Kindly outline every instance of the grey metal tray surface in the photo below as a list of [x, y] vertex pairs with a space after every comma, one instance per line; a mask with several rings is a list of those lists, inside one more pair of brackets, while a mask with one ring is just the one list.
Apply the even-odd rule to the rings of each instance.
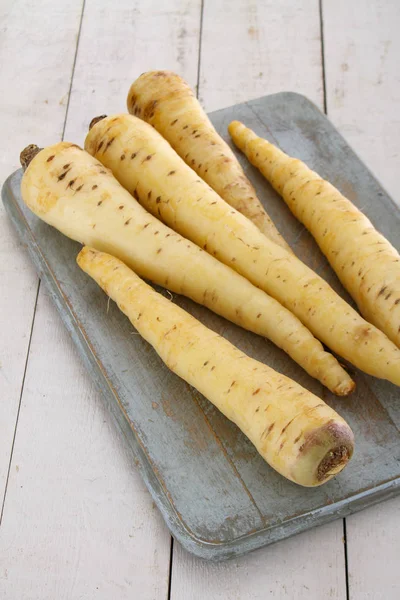
[[[3, 187], [3, 199], [7, 210], [40, 275], [45, 282], [56, 305], [89, 370], [102, 392], [112, 415], [135, 456], [143, 477], [172, 534], [186, 549], [203, 558], [215, 560], [225, 559], [242, 554], [312, 527], [346, 515], [400, 492], [400, 394], [398, 388], [351, 369], [357, 384], [357, 392], [348, 399], [335, 398], [271, 343], [232, 324], [185, 298], [174, 296], [174, 301], [250, 355], [292, 378], [324, 399], [347, 419], [355, 434], [356, 450], [352, 461], [338, 477], [319, 488], [305, 489], [284, 479], [268, 466], [245, 436], [201, 395], [168, 370], [152, 348], [137, 335], [132, 335], [133, 327], [112, 302], [106, 314], [107, 297], [77, 266], [75, 260], [80, 246], [41, 221], [26, 208], [20, 197], [21, 170], [8, 177]], [[228, 141], [227, 124], [237, 118], [289, 153], [302, 159], [336, 186], [364, 211], [395, 246], [400, 247], [400, 213], [390, 198], [322, 113], [307, 98], [291, 93], [280, 93], [215, 112], [210, 117], [221, 135]], [[239, 154], [240, 160], [272, 218], [300, 258], [324, 277], [340, 294], [349, 299], [315, 243], [260, 174]]]

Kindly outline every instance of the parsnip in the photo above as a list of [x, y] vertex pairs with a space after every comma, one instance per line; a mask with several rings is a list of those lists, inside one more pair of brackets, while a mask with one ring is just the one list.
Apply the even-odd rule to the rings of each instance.
[[154, 126], [189, 165], [227, 202], [254, 222], [260, 230], [272, 240], [289, 250], [290, 248], [273, 223], [261, 204], [252, 185], [248, 179], [234, 154], [226, 143], [218, 134], [188, 84], [178, 75], [170, 71], [153, 71], [142, 74], [132, 85], [129, 92], [127, 102], [129, 112], [138, 116]]
[[88, 133], [85, 144], [87, 150], [111, 169], [121, 184], [150, 211], [174, 229], [246, 277], [253, 283], [275, 298], [295, 314], [319, 339], [336, 352], [366, 372], [400, 385], [400, 351], [384, 334], [365, 321], [322, 279], [293, 255], [264, 236], [253, 223], [225, 202], [185, 164], [164, 139], [149, 125], [133, 116], [119, 115], [98, 121]]
[[[35, 214], [71, 238], [115, 255], [137, 271], [142, 276], [173, 291], [187, 296], [239, 325], [270, 339], [282, 348], [310, 374], [317, 378], [338, 395], [346, 395], [353, 389], [354, 383], [332, 355], [324, 351], [322, 346], [294, 315], [269, 296], [252, 285], [245, 279], [164, 225], [141, 207], [102, 164], [76, 146], [63, 142], [42, 150], [35, 156], [25, 172], [22, 182], [22, 198]], [[28, 149], [22, 158], [32, 159], [32, 151]]]
[[346, 289], [351, 294], [365, 318], [384, 332], [400, 348], [400, 255], [382, 234], [376, 230], [368, 218], [333, 186], [309, 168], [300, 160], [290, 157], [268, 141], [257, 136], [254, 132], [238, 122], [234, 122], [229, 125], [229, 130], [235, 143], [281, 195], [293, 213], [312, 234]]
[[80, 267], [93, 278], [118, 305], [144, 339], [149, 342], [170, 369], [203, 394], [227, 417], [239, 426], [267, 462], [282, 475], [303, 486], [316, 486], [325, 482], [342, 470], [352, 456], [354, 441], [352, 431], [345, 421], [320, 399], [293, 381], [245, 355], [225, 339], [207, 328], [186, 312], [156, 292], [120, 261], [110, 255], [85, 247], [78, 256], [77, 261]]

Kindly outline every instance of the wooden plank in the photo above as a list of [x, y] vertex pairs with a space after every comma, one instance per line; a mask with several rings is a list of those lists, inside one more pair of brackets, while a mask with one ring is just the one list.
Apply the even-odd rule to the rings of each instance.
[[318, 0], [265, 0], [261, 2], [254, 0], [215, 0], [211, 3], [206, 0], [204, 5], [199, 98], [208, 112], [214, 110], [280, 91], [295, 91], [306, 95], [320, 107], [323, 103], [323, 84], [321, 74], [321, 53], [319, 11]]
[[[201, 70], [199, 97], [209, 111], [265, 94], [285, 90], [299, 91], [305, 94], [322, 108], [323, 94], [318, 2], [256, 2], [219, 0], [204, 4], [203, 31], [200, 62]], [[329, 598], [345, 599], [346, 589], [342, 522], [338, 521], [295, 537], [237, 560], [217, 565], [207, 565], [189, 555], [178, 546], [174, 546], [171, 588], [171, 600], [206, 598], [213, 600], [250, 598], [255, 599], [292, 597], [312, 599]]]
[[113, 597], [132, 598], [139, 594], [145, 600], [166, 597], [168, 587], [170, 536], [135, 467], [132, 454], [126, 450], [126, 443], [114, 426], [100, 396], [96, 391], [51, 301], [41, 292], [37, 309], [17, 435], [6, 499], [0, 541], [1, 573], [0, 596], [6, 598], [58, 599], [83, 598], [109, 599]]
[[385, 0], [348, 2], [344, 0], [336, 0], [335, 2], [323, 1], [326, 77], [327, 107], [330, 118], [364, 161], [379, 178], [396, 201], [400, 202], [400, 190], [398, 180], [398, 168], [400, 141], [400, 84], [399, 71], [400, 41], [398, 33], [400, 24], [400, 5], [394, 0]]
[[[398, 76], [398, 58], [400, 54], [400, 40], [398, 34], [400, 23], [400, 8], [397, 2], [359, 0], [356, 4], [338, 0], [334, 2], [323, 2], [326, 81], [328, 114], [357, 152], [366, 162], [398, 203], [400, 196], [400, 188], [397, 175], [400, 150], [400, 80]], [[347, 535], [350, 600], [390, 600], [400, 597], [400, 580], [396, 569], [400, 559], [400, 547], [397, 533], [400, 526], [400, 498], [362, 512], [347, 519]]]
[[[142, 599], [166, 598], [168, 589], [170, 548], [170, 536], [132, 464], [132, 459], [89, 379], [53, 307], [41, 289], [33, 334], [18, 432], [16, 439], [5, 506], [0, 547], [3, 583], [8, 598], [130, 598], [138, 596]], [[65, 133], [65, 138], [82, 143], [88, 123], [96, 112], [125, 111], [125, 97], [132, 79], [146, 68], [174, 68], [195, 84], [200, 20], [200, 1], [170, 0], [167, 10], [155, 2], [125, 0], [114, 4], [112, 12], [107, 1], [86, 0], [85, 10]], [[33, 138], [47, 143], [59, 138], [59, 134], [43, 138], [38, 130]], [[46, 76], [51, 82], [56, 75], [48, 70]], [[31, 97], [27, 90], [24, 102]]]
[[194, 86], [197, 81], [197, 73], [201, 0], [169, 0], [167, 7], [157, 0], [123, 0], [111, 11], [116, 14], [110, 14], [109, 4], [105, 1], [87, 0], [80, 44], [69, 110], [69, 117], [66, 130], [66, 139], [73, 139], [82, 145], [92, 116], [110, 113], [127, 112], [126, 99], [130, 85], [142, 72], [155, 69], [170, 69], [176, 71], [185, 78]]
[[[2, 117], [2, 138], [4, 142], [0, 151], [0, 179], [2, 183], [10, 173], [19, 167], [19, 154], [23, 147], [35, 140], [44, 145], [61, 138], [68, 94], [82, 7], [82, 0], [63, 1], [39, 0], [28, 3], [21, 1], [3, 2], [0, 9], [0, 26], [1, 34], [0, 57], [3, 85], [0, 97], [0, 113]], [[0, 508], [3, 501], [18, 410], [22, 383], [38, 286], [38, 280], [29, 260], [17, 239], [1, 204], [0, 209], [0, 244], [2, 292], [0, 296], [1, 333], [0, 340], [0, 463]]]
[[206, 598], [210, 600], [264, 600], [268, 598], [305, 600], [329, 598], [333, 600], [342, 600], [346, 598], [343, 552], [338, 552], [338, 548], [343, 549], [342, 530], [336, 522], [312, 530], [240, 558], [223, 563], [205, 563], [188, 554], [175, 543], [174, 548], [171, 593], [171, 600], [202, 600]]

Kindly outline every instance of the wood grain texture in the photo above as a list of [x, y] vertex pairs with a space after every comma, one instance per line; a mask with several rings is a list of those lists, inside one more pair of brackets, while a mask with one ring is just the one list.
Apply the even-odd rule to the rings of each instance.
[[342, 552], [338, 552], [338, 548], [343, 549], [342, 529], [335, 522], [318, 528], [240, 558], [226, 563], [207, 564], [186, 553], [180, 546], [175, 545], [172, 575], [171, 600], [234, 600], [263, 600], [267, 598], [304, 600], [328, 598], [334, 600], [344, 600], [346, 596], [345, 576]]
[[85, 11], [72, 90], [65, 138], [82, 145], [92, 118], [97, 115], [127, 112], [126, 100], [131, 83], [144, 71], [161, 68], [175, 70], [185, 78], [194, 86], [197, 80], [197, 72], [201, 0], [169, 0], [165, 5], [157, 0], [122, 0], [110, 11], [107, 1], [86, 0]]
[[[208, 111], [277, 91], [294, 90], [304, 93], [322, 108], [323, 102], [323, 90], [318, 2], [257, 2], [216, 0], [216, 2], [204, 2], [203, 33], [201, 42], [199, 98]], [[205, 564], [175, 545], [174, 550], [171, 589], [171, 600], [193, 599], [206, 597], [215, 600], [251, 598], [255, 600], [265, 598], [299, 598], [318, 599], [326, 597], [344, 599], [346, 594], [344, 551], [342, 539], [343, 522], [339, 521], [258, 551], [247, 557], [216, 566]]]
[[26, 598], [33, 600], [68, 600], [72, 598], [121, 599], [136, 597], [146, 600], [166, 597], [169, 573], [170, 536], [137, 471], [124, 439], [117, 432], [99, 394], [94, 390], [89, 376], [76, 351], [49, 298], [41, 291], [37, 309], [25, 385], [0, 538], [0, 597], [9, 599]]
[[[0, 58], [3, 85], [0, 100], [1, 130], [3, 141], [0, 151], [0, 182], [19, 166], [19, 153], [29, 143], [36, 141], [42, 145], [61, 138], [82, 6], [82, 0], [61, 1], [56, 3], [49, 0], [40, 0], [36, 2], [11, 1], [3, 2], [0, 8], [0, 29], [1, 33]], [[0, 204], [0, 244], [2, 292], [0, 296], [1, 331], [0, 342], [0, 446], [0, 507], [3, 501], [28, 347], [38, 285], [38, 279], [26, 254], [18, 241]]]
[[328, 113], [330, 118], [364, 161], [380, 179], [388, 191], [396, 201], [400, 203], [400, 190], [397, 176], [400, 151], [400, 72], [398, 67], [400, 52], [400, 38], [398, 34], [400, 26], [400, 4], [394, 0], [359, 0], [355, 2], [323, 0], [323, 7], [327, 102]]
[[[400, 5], [396, 2], [359, 0], [353, 3], [342, 0], [331, 2], [324, 0], [323, 5], [324, 37], [328, 115], [357, 152], [366, 162], [396, 201], [400, 202], [400, 189], [397, 176], [400, 151], [400, 79], [398, 66], [400, 51], [400, 40], [398, 34], [400, 23]], [[350, 600], [396, 600], [400, 595], [400, 581], [397, 568], [400, 558], [400, 546], [398, 536], [400, 525], [400, 498], [383, 504], [347, 518], [348, 567]]]
[[320, 27], [318, 0], [262, 0], [205, 0], [204, 6], [200, 69], [199, 99], [208, 112], [276, 92], [293, 90], [304, 94], [321, 107], [323, 100], [323, 88], [321, 62]]

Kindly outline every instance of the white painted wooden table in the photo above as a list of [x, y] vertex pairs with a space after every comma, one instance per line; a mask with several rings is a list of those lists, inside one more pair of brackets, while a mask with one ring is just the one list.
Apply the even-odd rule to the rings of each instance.
[[[400, 598], [400, 498], [288, 540], [226, 564], [212, 565], [191, 557], [172, 540], [75, 351], [70, 340], [1, 208], [0, 231], [1, 280], [0, 326], [0, 598], [10, 600], [130, 599], [217, 600], [260, 600], [266, 598], [310, 599], [393, 600]], [[0, 0], [1, 135], [1, 181], [18, 166], [19, 151], [31, 141], [45, 146], [62, 138], [81, 143], [92, 115], [124, 110], [128, 85], [143, 71], [162, 67], [176, 70], [194, 86], [208, 111], [277, 91], [292, 90], [308, 95], [327, 114], [395, 198], [400, 199], [399, 177], [400, 139], [400, 2], [394, 0], [126, 0]]]

